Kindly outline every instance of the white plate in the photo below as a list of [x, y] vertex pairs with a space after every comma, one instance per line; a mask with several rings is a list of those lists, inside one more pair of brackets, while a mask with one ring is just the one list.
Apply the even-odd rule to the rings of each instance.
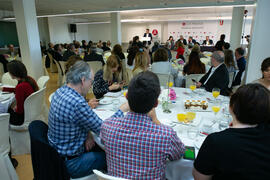
[[112, 100], [107, 98], [103, 98], [105, 99], [101, 99], [99, 102], [99, 104], [103, 105], [107, 105], [112, 103]]
[[187, 123], [181, 122], [176, 119], [177, 120], [173, 120], [174, 123], [184, 124], [185, 125], [198, 126], [199, 125], [201, 121], [201, 117], [200, 116], [198, 117], [196, 116], [194, 120], [190, 123]]

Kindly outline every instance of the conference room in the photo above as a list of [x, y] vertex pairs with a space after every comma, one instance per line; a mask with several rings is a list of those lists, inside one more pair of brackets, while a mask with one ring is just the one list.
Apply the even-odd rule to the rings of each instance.
[[267, 163], [270, 146], [267, 140], [269, 136], [270, 104], [270, 54], [268, 48], [270, 23], [267, 18], [270, 2], [266, 0], [222, 0], [189, 0], [128, 1], [124, 0], [77, 1], [27, 0], [0, 0], [0, 129], [0, 179], [9, 180], [46, 179], [109, 180], [134, 179], [166, 179], [170, 180], [215, 179], [270, 179], [270, 167]]

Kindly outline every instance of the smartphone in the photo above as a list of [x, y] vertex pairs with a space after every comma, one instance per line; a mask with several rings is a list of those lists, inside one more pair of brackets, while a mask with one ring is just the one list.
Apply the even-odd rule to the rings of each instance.
[[195, 148], [190, 146], [185, 146], [185, 150], [184, 157], [182, 158], [190, 160], [195, 160]]

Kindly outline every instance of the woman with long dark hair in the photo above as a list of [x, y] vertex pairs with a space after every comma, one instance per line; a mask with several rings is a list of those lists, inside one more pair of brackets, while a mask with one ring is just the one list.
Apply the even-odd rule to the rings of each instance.
[[183, 70], [183, 74], [185, 75], [188, 74], [186, 75], [193, 74], [204, 74], [206, 71], [205, 66], [200, 60], [199, 53], [195, 51], [192, 51], [190, 54], [188, 63], [184, 66]]
[[15, 94], [16, 104], [13, 108], [9, 108], [8, 112], [10, 113], [10, 124], [15, 125], [22, 125], [24, 121], [24, 100], [34, 92], [38, 91], [39, 88], [38, 88], [37, 84], [34, 79], [29, 76], [28, 77], [27, 71], [25, 66], [22, 62], [15, 60], [14, 60], [7, 64], [7, 69], [12, 79], [16, 79], [18, 82], [17, 86], [14, 88], [10, 88], [4, 87], [0, 89], [5, 92], [14, 92]]

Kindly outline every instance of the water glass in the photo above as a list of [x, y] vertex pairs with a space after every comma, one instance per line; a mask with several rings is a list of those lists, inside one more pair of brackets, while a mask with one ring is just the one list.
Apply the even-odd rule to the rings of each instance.
[[197, 128], [191, 127], [189, 127], [188, 131], [187, 134], [188, 132], [188, 137], [191, 139], [195, 139], [197, 137], [198, 133], [198, 132]]
[[113, 111], [117, 111], [119, 107], [120, 101], [119, 99], [115, 99], [112, 101], [113, 107]]
[[227, 119], [220, 119], [219, 124], [219, 129], [222, 130], [227, 129], [229, 127], [229, 123]]

